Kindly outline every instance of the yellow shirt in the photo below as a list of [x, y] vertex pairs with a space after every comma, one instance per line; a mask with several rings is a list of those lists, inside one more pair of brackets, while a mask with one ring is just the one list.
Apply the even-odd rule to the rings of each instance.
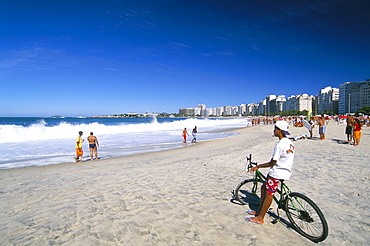
[[76, 138], [76, 147], [74, 148], [82, 148], [82, 144], [83, 142], [81, 137], [80, 136]]

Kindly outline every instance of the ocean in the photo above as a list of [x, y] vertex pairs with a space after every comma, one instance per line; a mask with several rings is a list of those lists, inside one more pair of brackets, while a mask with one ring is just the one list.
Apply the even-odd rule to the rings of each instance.
[[179, 118], [71, 118], [34, 117], [30, 118], [22, 117], [15, 118], [7, 117], [0, 118], [0, 169], [5, 169], [51, 165], [74, 162], [75, 152], [75, 143], [79, 131], [83, 131], [84, 144], [83, 145], [83, 160], [90, 160], [87, 138], [92, 131], [100, 143], [98, 150], [99, 157], [103, 159], [111, 158], [185, 147], [182, 143], [182, 130], [186, 127], [190, 135], [187, 146], [191, 146], [191, 132], [195, 125], [198, 129], [197, 141], [201, 141], [232, 136], [234, 133], [221, 132], [227, 129], [245, 127], [251, 124], [248, 118], [217, 119]]

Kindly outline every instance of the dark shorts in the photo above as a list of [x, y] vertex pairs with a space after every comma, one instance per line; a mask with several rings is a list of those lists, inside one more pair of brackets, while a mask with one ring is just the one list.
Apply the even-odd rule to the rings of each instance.
[[89, 144], [90, 149], [91, 148], [95, 148], [96, 146], [96, 144]]
[[353, 130], [352, 126], [346, 126], [346, 130], [345, 133], [349, 135], [352, 135], [352, 130]]

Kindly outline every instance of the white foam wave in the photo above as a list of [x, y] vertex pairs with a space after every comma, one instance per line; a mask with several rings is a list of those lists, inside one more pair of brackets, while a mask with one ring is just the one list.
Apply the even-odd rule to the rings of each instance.
[[83, 131], [86, 137], [90, 131], [97, 135], [109, 135], [125, 133], [135, 134], [136, 133], [140, 135], [147, 132], [158, 132], [159, 134], [164, 131], [168, 134], [176, 134], [184, 128], [187, 128], [190, 132], [193, 127], [196, 126], [203, 131], [209, 129], [219, 129], [233, 127], [242, 127], [247, 125], [248, 121], [244, 119], [213, 120], [201, 119], [188, 119], [170, 122], [159, 123], [156, 119], [149, 123], [129, 124], [123, 123], [119, 125], [107, 125], [97, 122], [86, 124], [73, 124], [62, 122], [55, 126], [48, 126], [46, 122], [43, 120], [29, 126], [15, 125], [0, 125], [0, 143], [16, 143], [42, 140], [65, 139], [75, 138], [78, 134], [79, 131]]

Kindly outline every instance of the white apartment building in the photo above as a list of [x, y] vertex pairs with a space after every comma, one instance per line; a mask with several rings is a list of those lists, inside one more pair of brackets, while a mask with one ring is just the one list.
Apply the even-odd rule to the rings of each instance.
[[251, 115], [257, 115], [258, 105], [259, 104], [250, 103], [252, 104], [248, 104], [247, 103], [246, 114]]
[[312, 105], [314, 98], [314, 96], [313, 95], [309, 96], [308, 94], [297, 95], [298, 103], [298, 109], [299, 111], [308, 110], [306, 111], [312, 110]]
[[335, 113], [339, 112], [338, 111], [337, 107], [338, 108], [337, 104], [339, 99], [339, 88], [332, 88], [331, 85], [320, 90], [318, 97], [318, 111], [319, 113], [323, 113], [326, 111], [332, 110]]
[[224, 113], [224, 107], [218, 107], [216, 110], [216, 116], [222, 116]]
[[205, 115], [206, 113], [206, 105], [202, 104], [198, 104], [197, 107], [198, 111], [199, 109], [199, 114], [197, 115], [207, 116]]
[[289, 97], [288, 98], [285, 105], [285, 110], [283, 111], [291, 111], [295, 110], [300, 111], [307, 110], [308, 112], [311, 108], [312, 110], [312, 104], [314, 97], [315, 96], [310, 96], [307, 94], [302, 94], [295, 96], [293, 95]]
[[247, 105], [245, 104], [240, 104], [238, 107], [238, 113], [239, 115], [243, 115], [247, 113]]

